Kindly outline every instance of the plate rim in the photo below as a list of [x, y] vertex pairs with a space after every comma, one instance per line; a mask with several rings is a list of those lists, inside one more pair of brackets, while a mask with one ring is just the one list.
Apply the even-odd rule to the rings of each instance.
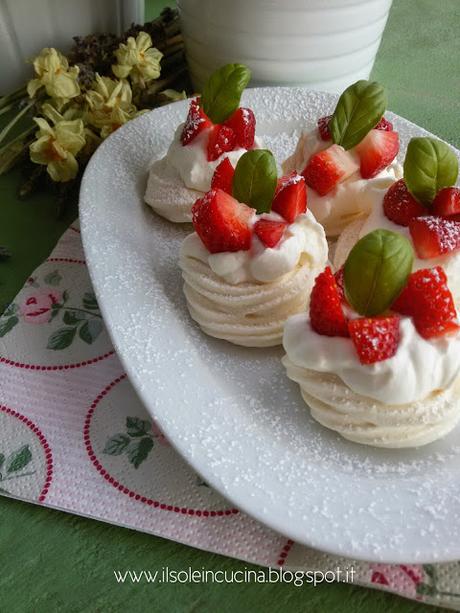
[[[125, 136], [138, 124], [145, 120], [146, 115], [165, 113], [165, 109], [174, 105], [178, 109], [180, 104], [185, 110], [188, 99], [155, 109], [128, 122], [102, 143], [91, 158], [85, 170], [81, 183], [79, 203], [79, 210], [81, 234], [87, 265], [93, 288], [96, 294], [106, 327], [117, 355], [128, 376], [130, 382], [149, 414], [157, 420], [177, 453], [221, 495], [250, 517], [255, 519], [264, 525], [299, 544], [317, 549], [328, 554], [369, 562], [392, 563], [408, 563], [407, 556], [400, 555], [393, 550], [390, 556], [384, 554], [375, 554], [371, 551], [360, 553], [355, 551], [347, 552], [340, 548], [323, 544], [319, 547], [317, 543], [308, 539], [308, 535], [295, 529], [295, 522], [289, 522], [282, 527], [261, 511], [259, 506], [252, 506], [234, 492], [223, 489], [218, 478], [208, 465], [195, 462], [195, 458], [178, 444], [173, 433], [169, 431], [168, 423], [162, 422], [162, 417], [156, 414], [134, 368], [130, 363], [129, 354], [119, 342], [112, 324], [112, 318], [97, 281], [96, 264], [92, 258], [90, 245], [91, 239], [90, 223], [91, 216], [87, 211], [90, 207], [82, 194], [88, 193], [88, 186], [93, 178], [92, 174], [97, 165], [110, 149], [113, 142], [121, 136]], [[332, 102], [337, 99], [339, 95], [317, 90], [310, 90], [300, 87], [273, 87], [249, 88], [245, 91], [245, 98], [259, 97], [276, 90], [278, 94], [285, 92], [289, 95], [318, 95], [326, 97]], [[419, 564], [457, 561], [460, 557], [460, 545], [448, 555], [440, 557], [432, 551], [412, 562]], [[405, 118], [392, 112], [387, 112], [390, 117], [401, 119], [412, 129], [443, 140], [439, 137]], [[456, 152], [456, 148], [448, 143]]]

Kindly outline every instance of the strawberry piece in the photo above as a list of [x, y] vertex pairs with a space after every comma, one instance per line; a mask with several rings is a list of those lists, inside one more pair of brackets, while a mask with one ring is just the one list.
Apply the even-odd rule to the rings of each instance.
[[402, 314], [412, 317], [415, 326], [420, 335], [425, 338], [435, 337], [456, 331], [460, 328], [457, 318], [457, 314], [453, 298], [447, 284], [447, 277], [442, 267], [438, 266], [430, 269], [421, 269], [411, 274], [405, 287], [391, 308]]
[[400, 336], [399, 328], [400, 318], [395, 315], [380, 317], [352, 319], [348, 323], [349, 333], [357, 351], [359, 359], [361, 364], [371, 364], [385, 360], [395, 355], [398, 347]]
[[340, 146], [335, 144], [324, 150], [317, 153], [311, 157], [302, 173], [308, 186], [315, 190], [321, 197], [333, 190], [338, 183], [344, 181], [359, 168], [351, 155]]
[[330, 116], [325, 116], [318, 119], [317, 124], [319, 133], [322, 140], [325, 141], [331, 140], [331, 135], [329, 129], [329, 123], [332, 117], [332, 115], [328, 115]]
[[310, 322], [311, 328], [319, 334], [330, 336], [341, 336], [345, 337], [349, 336], [347, 321], [342, 309], [340, 294], [336, 281], [330, 267], [326, 267], [324, 271], [317, 276], [310, 298]]
[[383, 199], [383, 209], [386, 217], [396, 224], [403, 226], [408, 226], [411, 220], [426, 213], [426, 208], [414, 198], [408, 190], [404, 179], [400, 179], [389, 187]]
[[188, 114], [181, 134], [181, 142], [183, 146], [187, 145], [203, 130], [212, 126], [213, 125], [211, 121], [200, 107], [199, 98], [196, 98], [191, 101]]
[[342, 302], [346, 300], [345, 298], [344, 279], [344, 266], [343, 266], [337, 270], [334, 275], [339, 295]]
[[412, 219], [409, 224], [409, 229], [416, 252], [419, 258], [424, 259], [433, 258], [460, 249], [460, 222], [440, 217], [429, 216]]
[[207, 148], [207, 157], [208, 161], [214, 161], [220, 157], [223, 153], [234, 150], [236, 143], [236, 136], [233, 130], [229, 127], [223, 124], [216, 124], [210, 133]]
[[231, 195], [232, 193], [232, 184], [234, 173], [234, 169], [228, 157], [225, 157], [218, 165], [215, 170], [213, 176], [211, 180], [211, 189], [221, 189]]
[[258, 220], [254, 226], [254, 232], [265, 246], [271, 248], [275, 247], [281, 239], [287, 226], [286, 222], [267, 219], [261, 218], [263, 219]]
[[375, 129], [380, 130], [389, 131], [393, 131], [393, 124], [387, 120], [383, 117], [382, 117], [378, 124], [375, 127]]
[[251, 149], [254, 144], [256, 124], [255, 116], [252, 110], [248, 108], [239, 108], [225, 121], [225, 125], [231, 128], [234, 132], [236, 136], [236, 144], [240, 147], [246, 149]]
[[440, 190], [437, 194], [432, 204], [434, 215], [449, 216], [460, 214], [460, 189], [456, 187], [448, 187]]
[[289, 175], [279, 178], [271, 208], [290, 223], [294, 222], [298, 215], [306, 212], [307, 208], [307, 191], [304, 177], [293, 171]]
[[397, 132], [377, 129], [372, 129], [356, 147], [356, 151], [360, 159], [360, 168], [361, 176], [366, 179], [372, 178], [389, 165], [395, 158], [399, 150], [399, 137]]
[[249, 220], [256, 211], [246, 205], [239, 202], [221, 189], [215, 189], [208, 192], [194, 203], [192, 210], [192, 220], [195, 230], [203, 243], [210, 253], [231, 252], [250, 249], [252, 235]]

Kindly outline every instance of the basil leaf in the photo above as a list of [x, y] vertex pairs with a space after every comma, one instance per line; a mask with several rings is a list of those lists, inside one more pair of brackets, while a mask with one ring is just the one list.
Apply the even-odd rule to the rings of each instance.
[[441, 141], [426, 137], [412, 138], [409, 143], [404, 163], [404, 179], [409, 190], [415, 198], [425, 205], [431, 204], [439, 190], [455, 184], [458, 174], [458, 160], [451, 148]]
[[259, 149], [248, 151], [241, 156], [236, 166], [232, 184], [232, 194], [237, 200], [250, 206], [256, 209], [258, 213], [270, 212], [277, 183], [277, 172], [276, 163], [272, 153], [267, 150]]
[[329, 127], [333, 142], [342, 146], [347, 150], [360, 143], [370, 130], [374, 128], [382, 117], [387, 105], [387, 97], [385, 88], [377, 82], [371, 82], [364, 80], [360, 80], [347, 88], [340, 97], [330, 122]]
[[362, 237], [352, 249], [346, 261], [344, 269], [344, 282], [346, 298], [353, 308], [360, 314], [366, 316], [374, 316], [382, 313], [391, 305], [402, 290], [412, 269], [413, 259], [413, 252], [411, 244], [403, 235], [383, 229], [378, 229]]
[[222, 123], [238, 108], [243, 90], [245, 89], [249, 82], [251, 75], [249, 68], [241, 64], [227, 64], [214, 72], [210, 77], [205, 85], [201, 98], [202, 107], [207, 116], [215, 123]]

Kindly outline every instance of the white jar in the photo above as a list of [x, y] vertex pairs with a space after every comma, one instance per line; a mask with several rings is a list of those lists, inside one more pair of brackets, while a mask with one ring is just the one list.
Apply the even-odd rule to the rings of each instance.
[[0, 94], [3, 95], [32, 77], [32, 69], [29, 63], [43, 47], [55, 47], [65, 53], [72, 46], [72, 36], [106, 32], [121, 34], [133, 22], [142, 24], [144, 15], [144, 0], [60, 0], [56, 1], [44, 0], [2, 0], [0, 4]]
[[352, 82], [369, 77], [387, 20], [392, 0], [177, 0], [186, 47], [187, 59], [194, 86], [199, 90], [211, 72], [221, 65], [232, 62], [240, 62], [250, 66], [253, 76], [252, 85], [300, 85], [321, 90], [339, 92]]

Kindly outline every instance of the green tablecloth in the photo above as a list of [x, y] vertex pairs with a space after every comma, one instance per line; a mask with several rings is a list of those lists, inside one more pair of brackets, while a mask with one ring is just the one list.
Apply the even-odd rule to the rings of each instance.
[[[254, 610], [277, 611], [344, 611], [363, 612], [418, 611], [422, 606], [384, 593], [346, 585], [324, 585], [314, 588], [309, 586], [273, 585], [117, 585], [113, 577], [113, 568], [158, 569], [166, 565], [177, 570], [186, 568], [229, 569], [245, 568], [243, 563], [209, 554], [158, 538], [2, 498], [0, 532], [0, 610], [5, 612], [160, 611], [235, 611]], [[395, 0], [372, 76], [387, 85], [390, 95], [390, 108], [460, 147], [457, 124], [460, 108], [460, 81], [458, 71], [460, 40], [458, 33], [460, 0]], [[49, 253], [71, 218], [57, 222], [49, 196], [43, 194], [25, 202], [19, 202], [15, 195], [18, 173], [14, 172], [0, 180], [0, 243], [10, 247], [14, 255], [10, 262], [0, 264], [0, 307], [12, 299], [30, 273]], [[167, 1], [151, 0], [147, 5], [147, 18], [152, 18]]]

